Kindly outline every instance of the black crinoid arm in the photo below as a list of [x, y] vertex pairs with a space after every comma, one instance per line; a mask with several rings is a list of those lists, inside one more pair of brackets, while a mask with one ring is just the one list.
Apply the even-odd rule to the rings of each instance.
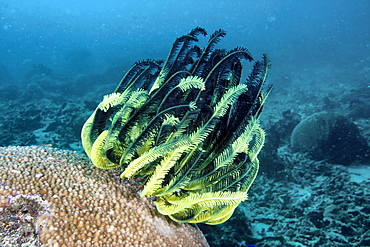
[[264, 132], [259, 126], [258, 119], [271, 88], [262, 91], [270, 65], [268, 57], [264, 54], [261, 61], [255, 62], [249, 76], [242, 80], [243, 61], [253, 61], [252, 57], [247, 49], [240, 47], [231, 50], [215, 49], [216, 45], [226, 33], [222, 29], [214, 32], [203, 49], [196, 45], [199, 35], [207, 35], [205, 29], [197, 27], [188, 34], [176, 39], [165, 61], [146, 60], [135, 63], [123, 78], [113, 93], [106, 96], [86, 122], [82, 130], [82, 139], [83, 147], [95, 166], [102, 169], [122, 169], [121, 178], [140, 177], [144, 182], [141, 196], [155, 196], [158, 211], [178, 222], [217, 224], [226, 221], [241, 202], [247, 199], [247, 193], [256, 176], [259, 166], [258, 155], [264, 143]]

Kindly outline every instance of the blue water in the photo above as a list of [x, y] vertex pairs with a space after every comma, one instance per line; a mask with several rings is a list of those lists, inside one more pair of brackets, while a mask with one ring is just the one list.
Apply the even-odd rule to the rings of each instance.
[[344, 66], [349, 61], [369, 61], [370, 41], [370, 2], [366, 0], [350, 1], [340, 0], [314, 1], [292, 0], [248, 1], [244, 0], [228, 1], [206, 1], [202, 0], [174, 1], [127, 1], [111, 0], [101, 1], [81, 0], [77, 1], [67, 0], [54, 1], [44, 0], [0, 0], [0, 70], [2, 74], [0, 83], [5, 83], [11, 80], [18, 82], [24, 80], [24, 75], [36, 64], [42, 64], [57, 72], [68, 74], [80, 72], [87, 73], [101, 71], [111, 66], [121, 66], [123, 71], [137, 60], [148, 58], [159, 59], [165, 58], [174, 39], [198, 25], [207, 29], [209, 33], [221, 28], [229, 33], [220, 45], [226, 48], [245, 45], [257, 59], [263, 53], [270, 54], [273, 64], [273, 71], [285, 70], [288, 65], [297, 69], [321, 63], [332, 63]]

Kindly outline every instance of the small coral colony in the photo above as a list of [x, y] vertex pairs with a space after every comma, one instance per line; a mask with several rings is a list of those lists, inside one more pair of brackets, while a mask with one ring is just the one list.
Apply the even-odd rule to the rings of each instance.
[[261, 61], [255, 62], [250, 74], [242, 80], [242, 62], [254, 60], [248, 50], [240, 47], [230, 50], [216, 49], [215, 45], [227, 34], [222, 30], [215, 31], [204, 48], [197, 47], [198, 36], [207, 34], [203, 28], [197, 27], [187, 34], [176, 39], [165, 61], [147, 60], [136, 62], [125, 75], [113, 93], [106, 96], [83, 126], [82, 133], [82, 141], [84, 149], [95, 166], [102, 169], [117, 169], [121, 171], [121, 178], [135, 178], [143, 182], [141, 196], [155, 196], [157, 211], [178, 222], [217, 224], [226, 221], [241, 202], [247, 199], [247, 193], [256, 176], [259, 166], [258, 155], [264, 143], [265, 133], [259, 126], [258, 120], [271, 87], [262, 90], [270, 66], [268, 57], [264, 54]]

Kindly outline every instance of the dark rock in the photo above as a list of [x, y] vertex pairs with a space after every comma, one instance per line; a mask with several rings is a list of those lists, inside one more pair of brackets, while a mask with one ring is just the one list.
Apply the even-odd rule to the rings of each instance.
[[357, 160], [362, 161], [369, 158], [369, 147], [365, 140], [361, 135], [359, 130], [355, 123], [343, 116], [335, 113], [324, 112], [320, 112], [312, 115], [303, 120], [295, 127], [291, 136], [291, 148], [295, 151], [308, 153], [314, 160], [326, 160], [331, 163], [335, 163], [347, 165]]
[[266, 141], [261, 153], [259, 154], [260, 166], [260, 171], [266, 174], [275, 178], [279, 178], [284, 179], [285, 176], [284, 171], [285, 168], [283, 163], [278, 156], [278, 148], [289, 143], [291, 134], [295, 126], [299, 123], [300, 119], [297, 114], [289, 110], [282, 112], [282, 118], [278, 121], [273, 124], [270, 128], [266, 127]]

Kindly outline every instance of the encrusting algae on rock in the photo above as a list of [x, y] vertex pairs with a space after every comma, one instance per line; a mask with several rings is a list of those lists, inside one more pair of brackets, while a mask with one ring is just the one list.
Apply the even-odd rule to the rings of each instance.
[[74, 152], [56, 150], [51, 147], [7, 147], [0, 148], [0, 168], [1, 172], [0, 187], [0, 246], [20, 246], [24, 244], [33, 244], [33, 246], [174, 246], [209, 246], [201, 232], [188, 224], [180, 224], [172, 221], [157, 212], [153, 201], [149, 198], [139, 196], [137, 184], [126, 180], [121, 180], [109, 172], [95, 168], [85, 159]]

